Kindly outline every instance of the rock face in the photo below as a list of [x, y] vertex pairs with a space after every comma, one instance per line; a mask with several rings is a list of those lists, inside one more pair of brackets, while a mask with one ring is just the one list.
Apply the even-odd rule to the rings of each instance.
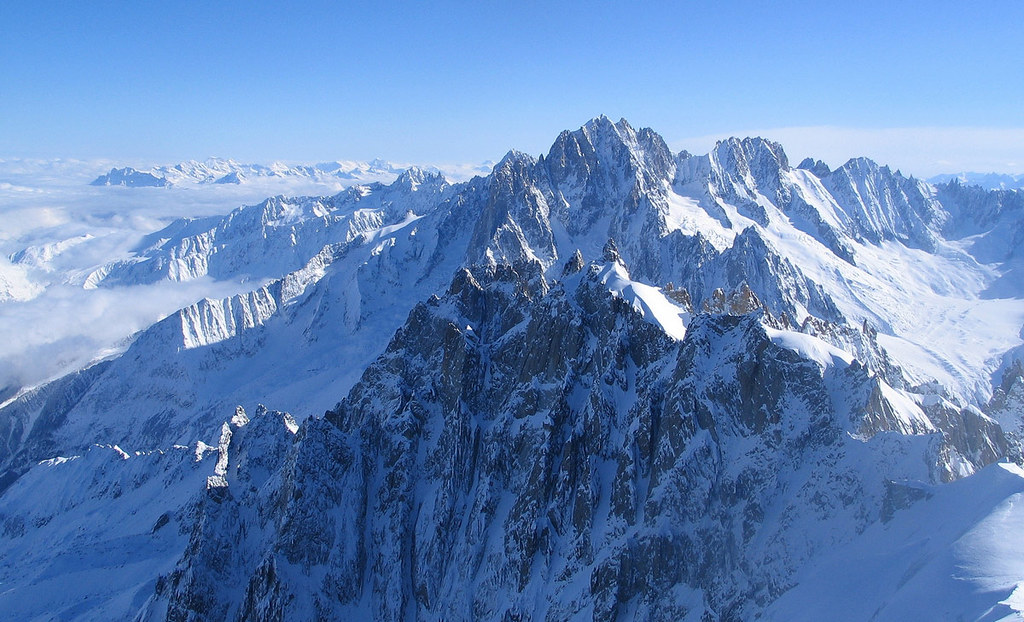
[[[0, 410], [0, 556], [0, 610], [28, 620], [45, 615], [165, 620], [460, 619], [504, 620], [583, 619], [747, 620], [756, 618], [815, 582], [806, 578], [834, 550], [855, 550], [862, 539], [927, 503], [946, 482], [961, 481], [1006, 456], [1021, 458], [1022, 397], [1018, 334], [986, 333], [998, 355], [944, 386], [927, 372], [973, 365], [966, 353], [945, 354], [934, 336], [1007, 324], [988, 320], [1024, 312], [1010, 242], [1020, 235], [1016, 195], [933, 188], [862, 159], [833, 170], [814, 160], [793, 169], [780, 145], [761, 139], [723, 140], [708, 155], [672, 154], [656, 133], [601, 117], [559, 137], [544, 157], [511, 152], [488, 174], [454, 186], [438, 175], [410, 168], [390, 184], [357, 185], [332, 197], [272, 198], [219, 218], [178, 221], [146, 239], [133, 256], [93, 271], [87, 286], [99, 288], [207, 278], [255, 281], [250, 293], [192, 304], [141, 332], [120, 356], [10, 400]], [[991, 476], [990, 509], [1024, 488], [1013, 469]], [[50, 588], [72, 574], [100, 577], [63, 594]], [[954, 610], [975, 619], [1000, 601], [980, 599]], [[109, 550], [128, 556], [139, 550], [138, 567], [111, 567]], [[966, 533], [986, 517], [964, 514], [948, 528]], [[879, 539], [880, 550], [923, 550], [915, 542]], [[33, 501], [36, 490], [59, 492]]]
[[1019, 463], [1024, 462], [1024, 362], [1018, 359], [1004, 372], [1000, 387], [996, 390], [988, 406], [987, 410], [1001, 425], [1010, 441], [1009, 446], [1012, 457]]
[[855, 158], [823, 177], [822, 182], [850, 218], [851, 233], [875, 244], [884, 239], [894, 239], [929, 250], [934, 249], [936, 237], [933, 230], [941, 226], [944, 213], [940, 205], [932, 196], [926, 184], [912, 178], [907, 178], [865, 158]]
[[[981, 466], [999, 456], [1001, 435], [992, 421], [962, 438], [938, 430], [972, 430], [970, 417], [950, 410], [939, 423], [856, 361], [844, 360], [838, 349], [816, 359], [805, 354], [818, 339], [764, 327], [762, 312], [697, 316], [682, 341], [674, 340], [602, 286], [596, 264], [556, 284], [546, 282], [539, 263], [466, 269], [456, 276], [446, 295], [416, 306], [385, 352], [334, 410], [305, 424], [273, 487], [257, 488], [228, 477], [229, 499], [204, 500], [191, 547], [159, 590], [153, 606], [173, 619], [267, 620], [324, 617], [503, 619], [748, 619], [790, 586], [790, 577], [809, 557], [847, 540], [883, 515], [891, 480], [944, 481], [959, 475], [960, 465]], [[990, 444], [979, 450], [971, 445], [984, 437]], [[211, 556], [210, 542], [225, 552]]]

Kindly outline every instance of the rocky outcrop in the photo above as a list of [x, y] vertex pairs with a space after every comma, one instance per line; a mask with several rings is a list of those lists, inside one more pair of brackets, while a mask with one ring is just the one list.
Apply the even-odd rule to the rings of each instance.
[[1000, 384], [986, 408], [986, 412], [998, 422], [1005, 431], [1008, 441], [1008, 453], [1017, 463], [1024, 464], [1024, 363], [1018, 359], [1004, 370]]
[[[582, 615], [599, 618], [746, 620], [784, 591], [796, 569], [817, 552], [848, 540], [871, 523], [892, 515], [891, 480], [943, 481], [994, 459], [997, 430], [949, 411], [941, 422], [863, 366], [811, 336], [765, 328], [759, 313], [695, 316], [680, 343], [601, 286], [599, 265], [570, 274], [552, 287], [538, 262], [460, 270], [445, 295], [416, 306], [387, 349], [336, 408], [303, 426], [285, 466], [263, 488], [239, 485], [227, 476], [231, 498], [203, 505], [191, 547], [155, 602], [180, 618], [268, 620], [371, 616], [383, 620], [417, 618], [564, 619]], [[941, 426], [963, 432], [944, 436]]]

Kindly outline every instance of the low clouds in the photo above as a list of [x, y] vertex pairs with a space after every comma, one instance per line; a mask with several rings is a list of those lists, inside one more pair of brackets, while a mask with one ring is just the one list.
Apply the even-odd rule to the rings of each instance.
[[[0, 396], [12, 387], [31, 386], [82, 367], [92, 361], [123, 349], [134, 333], [202, 297], [219, 298], [253, 289], [256, 283], [218, 282], [208, 278], [185, 283], [164, 282], [151, 285], [116, 288], [83, 289], [83, 284], [92, 272], [110, 261], [129, 257], [145, 235], [161, 229], [177, 218], [223, 215], [242, 205], [254, 204], [274, 195], [331, 195], [348, 185], [340, 180], [318, 180], [293, 177], [257, 177], [240, 184], [210, 184], [152, 188], [95, 187], [88, 184], [99, 175], [124, 164], [107, 160], [0, 159], [0, 380]], [[481, 165], [440, 166], [449, 179], [458, 181], [491, 171], [489, 162]]]
[[131, 335], [179, 309], [204, 297], [218, 298], [254, 288], [254, 283], [217, 282], [207, 278], [185, 283], [164, 282], [151, 285], [87, 290], [81, 286], [90, 273], [107, 262], [129, 256], [142, 237], [165, 226], [175, 218], [225, 214], [243, 204], [254, 204], [274, 194], [331, 194], [341, 188], [275, 179], [260, 184], [157, 188], [90, 187], [88, 183], [112, 164], [107, 161], [46, 160], [0, 160], [0, 294], [0, 395], [8, 387], [31, 386], [73, 370], [126, 347]]
[[131, 335], [178, 309], [204, 297], [219, 298], [250, 289], [252, 284], [214, 282], [208, 278], [186, 283], [165, 282], [149, 285], [106, 289], [84, 290], [79, 286], [66, 284], [50, 285], [29, 301], [3, 303], [3, 317], [0, 321], [0, 389], [7, 386], [31, 386], [82, 367], [94, 360], [119, 351], [127, 345]]

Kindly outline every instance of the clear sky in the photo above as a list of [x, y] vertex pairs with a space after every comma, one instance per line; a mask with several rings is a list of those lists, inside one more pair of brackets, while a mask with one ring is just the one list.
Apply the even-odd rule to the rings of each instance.
[[0, 4], [0, 157], [105, 157], [130, 162], [168, 163], [213, 155], [257, 162], [384, 158], [400, 162], [445, 163], [497, 160], [511, 147], [535, 154], [544, 153], [560, 130], [576, 128], [599, 113], [657, 130], [673, 148], [704, 152], [716, 136], [757, 133], [783, 142], [792, 156], [816, 155], [835, 165], [852, 156], [867, 154], [920, 175], [964, 169], [1024, 172], [1024, 1], [982, 2], [672, 2], [300, 2], [64, 2], [4, 0]]

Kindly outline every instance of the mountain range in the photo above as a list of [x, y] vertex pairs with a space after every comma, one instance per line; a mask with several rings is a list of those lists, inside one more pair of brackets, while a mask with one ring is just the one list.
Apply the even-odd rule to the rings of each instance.
[[1008, 190], [1024, 188], [1024, 175], [1016, 175], [1001, 173], [991, 173], [961, 172], [961, 173], [937, 175], [928, 179], [930, 183], [938, 185], [955, 181], [962, 185], [980, 186], [988, 190]]
[[[13, 619], [240, 620], [357, 619], [615, 620], [1020, 619], [1024, 610], [1024, 473], [1019, 465], [1024, 454], [1024, 194], [951, 182], [932, 185], [859, 157], [834, 170], [812, 158], [792, 167], [781, 145], [761, 138], [725, 139], [708, 154], [673, 153], [657, 133], [599, 116], [576, 131], [564, 131], [542, 157], [511, 151], [488, 173], [457, 184], [416, 166], [326, 197], [274, 197], [220, 216], [178, 219], [86, 276], [84, 286], [98, 291], [209, 279], [253, 283], [251, 292], [189, 305], [137, 334], [123, 353], [8, 399], [0, 410], [0, 609]], [[216, 167], [112, 171], [104, 183], [210, 183], [235, 173]]]
[[[258, 178], [289, 178], [309, 180], [320, 183], [332, 182], [348, 184], [358, 182], [391, 181], [406, 168], [377, 158], [369, 162], [343, 161], [328, 162], [311, 165], [289, 165], [275, 162], [269, 165], [240, 163], [230, 159], [209, 158], [202, 162], [191, 160], [171, 166], [159, 166], [146, 170], [138, 170], [132, 167], [112, 168], [108, 173], [101, 175], [90, 183], [94, 186], [162, 187], [190, 184], [242, 184]], [[473, 172], [488, 172], [490, 167], [486, 163], [474, 168]], [[430, 167], [431, 172], [441, 172], [440, 168]]]

